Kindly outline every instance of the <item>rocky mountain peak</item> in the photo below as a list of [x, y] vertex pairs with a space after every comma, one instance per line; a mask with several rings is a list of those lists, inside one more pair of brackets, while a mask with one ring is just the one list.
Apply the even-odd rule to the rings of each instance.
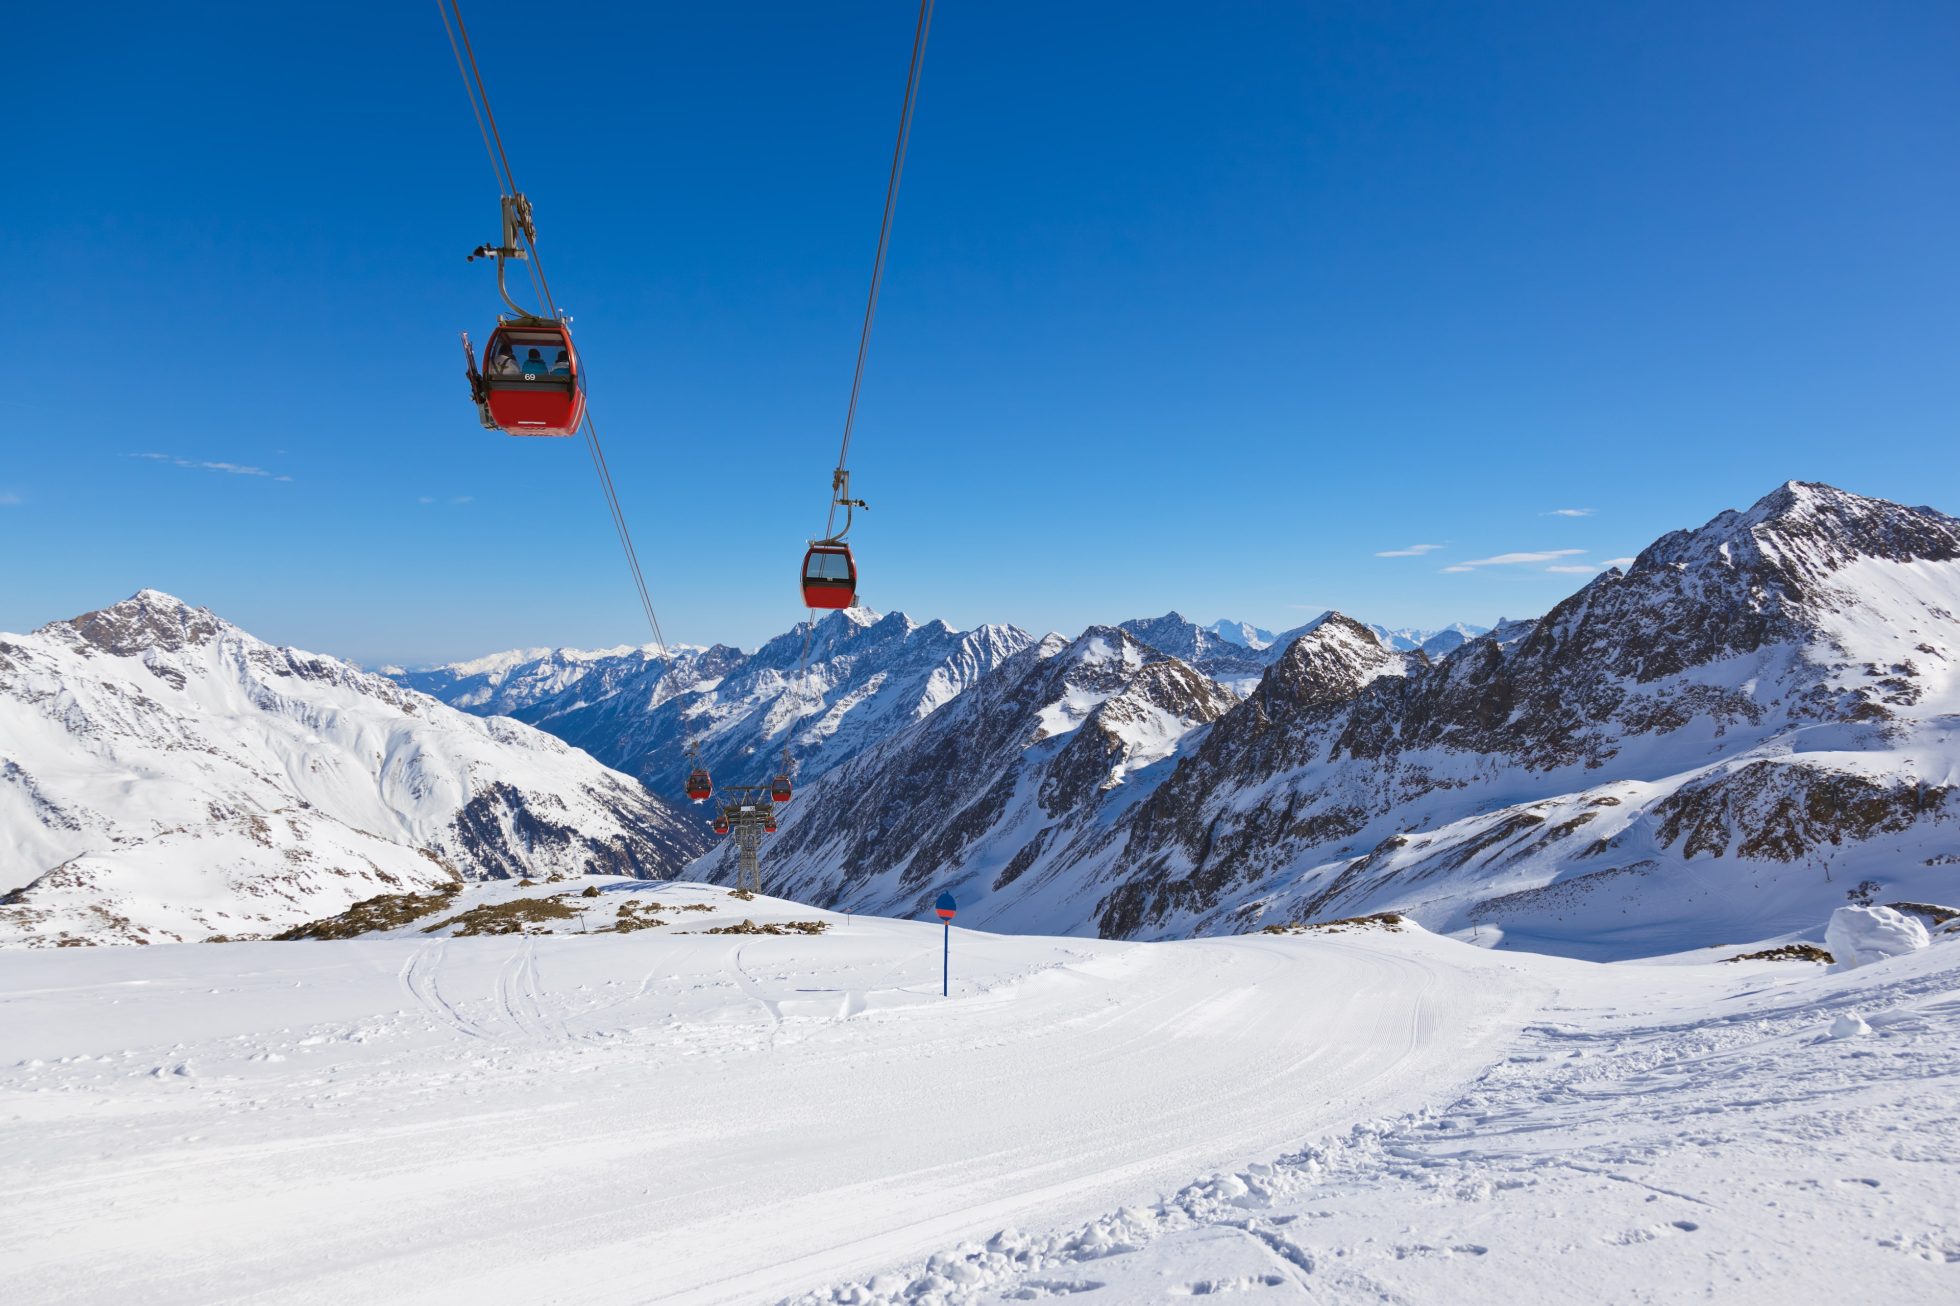
[[[1267, 638], [1257, 646], [1228, 637], [1212, 627], [1201, 627], [1174, 611], [1159, 617], [1124, 621], [1119, 628], [1159, 653], [1170, 655], [1235, 688], [1241, 694], [1248, 691], [1268, 665], [1281, 651], [1268, 632], [1254, 632]], [[1282, 641], [1300, 632], [1296, 631], [1277, 637]]]
[[1135, 637], [1120, 626], [1092, 625], [1067, 645], [1061, 656], [1078, 663], [1095, 664], [1117, 661], [1134, 666], [1160, 659], [1165, 654]]
[[1036, 660], [1045, 660], [1056, 656], [1071, 646], [1071, 641], [1060, 633], [1051, 631], [1045, 634], [1025, 651], [1022, 656]]
[[1793, 558], [1802, 555], [1835, 568], [1862, 556], [1899, 562], [1952, 560], [1960, 557], [1960, 520], [1926, 507], [1911, 507], [1854, 494], [1828, 485], [1791, 481], [1759, 500], [1744, 517], [1757, 541]]
[[1802, 591], [1861, 558], [1898, 562], [1949, 561], [1960, 557], [1960, 520], [1930, 508], [1908, 506], [1856, 494], [1823, 484], [1790, 480], [1743, 511], [1727, 510], [1697, 530], [1673, 532], [1642, 553], [1629, 574], [1636, 575], [1658, 568], [1684, 569], [1702, 567], [1739, 572]]
[[149, 650], [175, 651], [204, 644], [217, 637], [225, 624], [207, 609], [194, 608], [171, 595], [152, 589], [144, 589], [115, 605], [77, 616], [64, 623], [53, 623], [46, 631], [65, 625], [82, 641], [100, 651], [118, 656], [135, 656]]
[[1001, 687], [1014, 700], [1037, 713], [1036, 739], [1072, 731], [1099, 702], [1130, 685], [1141, 666], [1167, 660], [1166, 655], [1140, 642], [1121, 628], [1095, 624], [1071, 641], [1054, 633], [1001, 665]]
[[1122, 622], [1118, 628], [1139, 640], [1163, 652], [1178, 656], [1187, 656], [1202, 650], [1206, 645], [1218, 641], [1216, 637], [1174, 610], [1159, 617], [1133, 619]]
[[[758, 649], [754, 656], [757, 664], [773, 666], [795, 665], [801, 657], [807, 640], [811, 659], [827, 656], [868, 630], [878, 626], [885, 618], [870, 609], [854, 608], [826, 613], [817, 619], [813, 628], [806, 622], [800, 622], [784, 633], [771, 638]], [[903, 631], [888, 627], [886, 632], [902, 636]], [[910, 621], [899, 615], [907, 628]]]
[[1268, 697], [1281, 696], [1296, 704], [1343, 702], [1382, 674], [1401, 674], [1407, 666], [1407, 656], [1386, 647], [1372, 629], [1338, 612], [1329, 614], [1292, 642], [1268, 672], [1258, 691]]

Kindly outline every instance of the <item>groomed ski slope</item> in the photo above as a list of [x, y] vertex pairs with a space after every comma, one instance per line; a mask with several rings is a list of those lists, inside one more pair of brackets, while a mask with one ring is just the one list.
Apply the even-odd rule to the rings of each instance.
[[1110, 1306], [1234, 1293], [1233, 1300], [1510, 1306], [1542, 1302], [1639, 1304], [1960, 1301], [1960, 946], [1944, 944], [1843, 974], [1805, 963], [1718, 963], [1722, 949], [1681, 957], [1676, 965], [1547, 964], [1560, 989], [1556, 1004], [1464, 1089], [1411, 1112], [1374, 1117], [1243, 1170], [1203, 1174], [1177, 1191], [1058, 1229], [999, 1229], [869, 1279], [811, 1291], [794, 1304], [898, 1302], [958, 1306], [1059, 1299]]
[[1258, 1160], [1362, 1115], [1414, 1106], [1475, 1074], [1537, 1005], [1542, 992], [1505, 959], [1414, 935], [1387, 946], [1358, 940], [1255, 937], [1150, 945], [957, 933], [953, 998], [940, 999], [940, 930], [933, 924], [835, 917], [783, 901], [735, 902], [720, 888], [642, 884], [614, 889], [716, 910], [681, 915], [675, 929], [741, 920], [826, 919], [825, 935], [422, 938], [13, 952], [0, 965], [0, 1246], [14, 1300], [81, 1301], [765, 1301], [917, 1258], [987, 1228], [1060, 1224], [1180, 1186], [1200, 1170]]
[[[839, 916], [710, 887], [623, 882], [605, 892], [665, 903], [666, 926], [628, 935], [449, 938], [415, 932], [336, 943], [256, 943], [0, 953], [0, 1261], [8, 1300], [43, 1302], [865, 1302], [1156, 1301], [1223, 1291], [1328, 1302], [1731, 1301], [1941, 1299], [1960, 1266], [1960, 947], [1949, 944], [1838, 976], [1801, 963], [1711, 964], [1721, 952], [1633, 966], [1489, 952], [1417, 931], [1131, 943], [954, 933], [954, 996], [940, 999], [937, 925]], [[778, 937], [698, 933], [741, 921], [824, 920], [827, 933]], [[559, 890], [481, 886], [457, 904]]]

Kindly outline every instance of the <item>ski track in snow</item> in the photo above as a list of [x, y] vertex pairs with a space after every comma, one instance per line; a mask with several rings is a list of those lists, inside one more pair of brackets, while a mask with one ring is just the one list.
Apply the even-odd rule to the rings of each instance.
[[743, 967], [741, 959], [745, 944], [737, 943], [729, 949], [724, 962], [724, 969], [739, 991], [762, 1008], [772, 1024], [771, 1046], [775, 1041], [774, 1033], [780, 1032], [783, 1022], [779, 1004], [764, 996], [762, 989]]
[[[822, 916], [829, 934], [781, 937], [668, 933], [183, 946], [0, 954], [0, 1251], [10, 1300], [537, 1302], [997, 1302], [1067, 1295], [1120, 1303], [1242, 1290], [1330, 1301], [1541, 1301], [1554, 1284], [1573, 1300], [1761, 1300], [1751, 1285], [1803, 1283], [1929, 1301], [1960, 1267], [1954, 1188], [1960, 949], [1943, 948], [1839, 977], [1805, 966], [1613, 966], [1489, 952], [1425, 935], [1253, 936], [1150, 945], [954, 933], [953, 998], [940, 999], [937, 925], [838, 916], [700, 886], [662, 886], [662, 899], [709, 903], [686, 927]], [[1869, 1037], [1831, 1040], [1819, 1032], [1845, 1009], [1870, 1016]]]
[[467, 1018], [442, 997], [436, 978], [444, 947], [440, 942], [432, 942], [419, 947], [403, 965], [400, 975], [403, 987], [437, 1023], [467, 1037], [482, 1039], [492, 1037], [485, 1029]]

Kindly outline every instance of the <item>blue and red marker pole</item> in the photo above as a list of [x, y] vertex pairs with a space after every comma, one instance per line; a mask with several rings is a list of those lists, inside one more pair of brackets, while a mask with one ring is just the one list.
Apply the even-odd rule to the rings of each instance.
[[942, 983], [942, 997], [949, 996], [950, 982], [950, 925], [956, 913], [956, 903], [950, 892], [941, 892], [935, 904], [935, 910], [945, 926]]

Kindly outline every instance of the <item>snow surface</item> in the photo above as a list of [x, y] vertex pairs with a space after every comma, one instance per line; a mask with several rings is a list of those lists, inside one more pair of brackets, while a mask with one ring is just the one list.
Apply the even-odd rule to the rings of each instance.
[[873, 1278], [807, 1294], [804, 1302], [1008, 1302], [1083, 1294], [1086, 1302], [1160, 1301], [1238, 1291], [1264, 1292], [1251, 1299], [1513, 1305], [1536, 1302], [1949, 1302], [1960, 1267], [1956, 1099], [1960, 1083], [1960, 948], [1938, 948], [1841, 978], [1779, 963], [1663, 968], [1532, 962], [1531, 972], [1556, 975], [1558, 999], [1463, 1090], [1410, 1113], [1383, 1113], [1270, 1162], [1204, 1176], [1162, 1199], [1115, 1209], [1075, 1226], [1049, 1231], [998, 1230]]
[[[1840, 1300], [1937, 1300], [1960, 1262], [1955, 1160], [1960, 1154], [1960, 947], [1938, 946], [1841, 976], [1790, 963], [1613, 965], [1493, 953], [1413, 930], [1133, 943], [953, 932], [953, 997], [938, 996], [941, 932], [935, 924], [847, 917], [707, 886], [603, 880], [603, 900], [665, 903], [666, 926], [628, 934], [432, 938], [413, 927], [359, 940], [0, 953], [0, 1253], [11, 1301], [537, 1301], [1006, 1301], [1088, 1292], [1092, 1301], [1142, 1301], [1253, 1287], [1324, 1301], [1766, 1300], [1791, 1291]], [[699, 933], [740, 921], [823, 920], [827, 933], [786, 937]], [[1828, 1038], [1834, 1018], [1855, 1011], [1867, 1032]]]

